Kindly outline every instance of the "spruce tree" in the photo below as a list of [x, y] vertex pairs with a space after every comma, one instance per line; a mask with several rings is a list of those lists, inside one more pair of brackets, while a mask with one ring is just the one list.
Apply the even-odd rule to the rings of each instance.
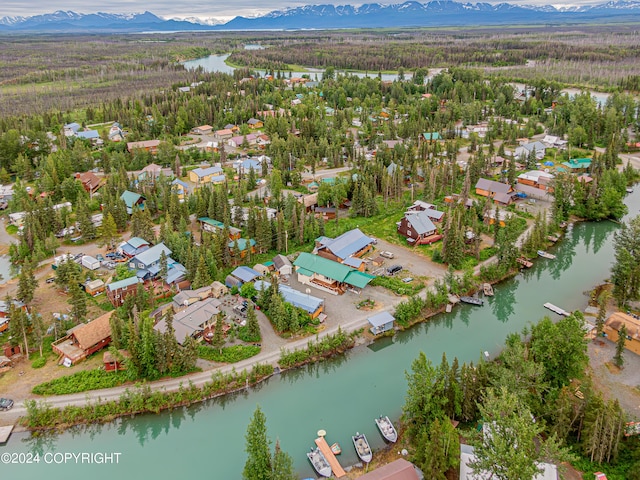
[[622, 368], [624, 364], [624, 360], [623, 353], [624, 355], [625, 346], [627, 338], [627, 332], [626, 325], [623, 324], [620, 328], [618, 332], [618, 339], [616, 343], [616, 349], [615, 354], [613, 359], [614, 363], [617, 367]]
[[245, 450], [248, 455], [243, 471], [243, 480], [268, 480], [272, 478], [272, 457], [270, 449], [270, 441], [267, 437], [266, 417], [258, 405], [255, 411], [253, 417], [248, 426], [246, 436], [245, 434], [246, 443]]

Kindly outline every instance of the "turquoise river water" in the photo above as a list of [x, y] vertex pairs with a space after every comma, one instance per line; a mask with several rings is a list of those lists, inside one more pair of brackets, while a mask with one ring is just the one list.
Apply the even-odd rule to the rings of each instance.
[[[195, 478], [240, 479], [246, 456], [244, 451], [246, 427], [256, 406], [260, 405], [267, 417], [268, 434], [274, 440], [279, 437], [282, 448], [293, 456], [297, 472], [304, 478], [314, 474], [304, 454], [312, 445], [318, 429], [326, 429], [328, 443], [339, 442], [344, 450], [339, 459], [343, 466], [357, 463], [350, 437], [357, 431], [364, 432], [375, 450], [385, 444], [372, 419], [386, 413], [395, 421], [400, 417], [406, 389], [405, 373], [421, 350], [437, 364], [445, 351], [450, 361], [456, 356], [461, 362], [478, 360], [484, 350], [495, 356], [507, 335], [552, 313], [542, 307], [547, 301], [569, 311], [586, 307], [585, 293], [608, 276], [613, 257], [613, 235], [618, 226], [611, 222], [577, 224], [555, 248], [556, 260], [536, 259], [534, 267], [497, 286], [493, 297], [483, 307], [457, 306], [452, 314], [444, 314], [416, 327], [365, 347], [359, 347], [338, 358], [272, 377], [255, 388], [188, 408], [181, 408], [161, 414], [122, 419], [106, 425], [83, 427], [57, 434], [38, 438], [26, 433], [13, 434], [7, 445], [0, 448], [0, 453], [40, 453], [40, 464], [0, 465], [3, 478], [44, 478], [48, 480], [84, 478], [112, 480], [116, 478], [179, 478], [183, 475]], [[121, 453], [117, 464], [80, 464], [53, 454], [82, 452]], [[630, 212], [637, 214], [640, 203], [640, 190], [627, 197]]]

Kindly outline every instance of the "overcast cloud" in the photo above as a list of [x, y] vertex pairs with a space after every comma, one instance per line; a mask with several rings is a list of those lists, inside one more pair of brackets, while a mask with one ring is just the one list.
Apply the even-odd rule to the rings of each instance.
[[[59, 10], [70, 10], [80, 13], [93, 13], [97, 12], [118, 13], [138, 13], [146, 10], [163, 17], [170, 18], [186, 18], [191, 17], [228, 19], [238, 16], [255, 16], [264, 14], [271, 11], [304, 5], [321, 4], [331, 4], [341, 5], [348, 4], [359, 5], [365, 2], [351, 2], [343, 0], [274, 0], [266, 2], [261, 2], [254, 0], [194, 0], [179, 2], [168, 0], [149, 0], [143, 3], [138, 0], [112, 0], [108, 1], [82, 0], [3, 0], [0, 6], [0, 16], [30, 16], [49, 13]], [[557, 0], [520, 0], [507, 2], [515, 4], [544, 4], [565, 5]], [[605, 0], [569, 0], [566, 4], [575, 5], [583, 5], [601, 3], [605, 3]], [[382, 4], [403, 3], [399, 1], [378, 1]], [[417, 0], [425, 3], [429, 0]]]

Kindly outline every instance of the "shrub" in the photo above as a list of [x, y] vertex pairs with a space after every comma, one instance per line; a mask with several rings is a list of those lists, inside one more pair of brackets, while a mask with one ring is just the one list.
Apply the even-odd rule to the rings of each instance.
[[33, 387], [32, 392], [38, 395], [60, 395], [76, 393], [93, 390], [116, 387], [126, 382], [127, 380], [126, 372], [107, 372], [104, 370], [91, 370], [81, 371], [46, 382], [40, 384]]
[[46, 356], [41, 356], [32, 361], [32, 365], [31, 363], [32, 368], [37, 369], [41, 368], [45, 365], [47, 360]]
[[251, 357], [256, 355], [260, 352], [261, 348], [255, 345], [237, 345], [220, 349], [218, 349], [204, 345], [198, 345], [198, 356], [201, 358], [212, 361], [226, 363], [234, 363]]

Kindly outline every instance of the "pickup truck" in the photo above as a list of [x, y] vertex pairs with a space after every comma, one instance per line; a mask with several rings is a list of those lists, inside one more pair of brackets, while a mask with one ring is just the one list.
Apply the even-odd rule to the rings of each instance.
[[381, 256], [388, 259], [392, 259], [394, 258], [394, 254], [392, 252], [386, 251], [380, 251], [379, 254]]

